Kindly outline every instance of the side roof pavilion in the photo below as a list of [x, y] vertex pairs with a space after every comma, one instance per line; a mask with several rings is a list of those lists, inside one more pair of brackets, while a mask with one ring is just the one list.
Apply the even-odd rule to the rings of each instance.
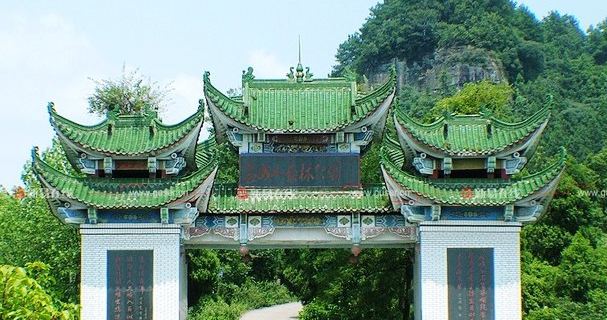
[[[384, 177], [394, 208], [401, 211], [411, 224], [432, 220], [451, 219], [461, 220], [472, 219], [482, 219], [527, 222], [536, 220], [546, 209], [565, 167], [566, 153], [564, 148], [554, 162], [538, 172], [523, 177], [510, 178], [510, 174], [518, 172], [532, 155], [548, 119], [548, 109], [543, 109], [527, 120], [512, 124], [482, 115], [456, 115], [448, 119], [442, 118], [429, 125], [420, 124], [399, 111], [394, 118], [398, 139], [385, 134], [383, 142], [381, 156], [381, 164]], [[460, 170], [460, 177], [441, 176], [432, 173], [438, 170], [446, 171], [445, 163], [451, 164], [450, 171]], [[507, 173], [495, 177], [478, 175], [478, 163], [482, 170], [501, 169]], [[417, 172], [407, 172], [411, 164], [415, 166]], [[481, 211], [487, 216], [474, 216]], [[510, 163], [516, 161], [516, 167]]]
[[[199, 210], [206, 211], [211, 189], [217, 169], [215, 142], [213, 137], [197, 145], [197, 140], [202, 125], [204, 110], [202, 103], [194, 114], [178, 124], [165, 126], [154, 111], [133, 115], [122, 115], [112, 112], [99, 124], [91, 126], [82, 125], [60, 116], [50, 102], [49, 107], [50, 121], [57, 134], [69, 161], [77, 172], [74, 176], [58, 171], [41, 159], [36, 148], [32, 151], [33, 169], [41, 183], [50, 192], [49, 205], [58, 218], [67, 223], [87, 223], [110, 222], [132, 219], [136, 221], [187, 224], [192, 223], [198, 215]], [[121, 217], [125, 214], [131, 218]]]
[[166, 125], [159, 118], [156, 112], [145, 112], [133, 115], [125, 115], [110, 111], [104, 120], [95, 125], [81, 125], [58, 114], [53, 103], [49, 103], [48, 108], [50, 122], [58, 136], [69, 161], [78, 170], [88, 174], [95, 174], [95, 170], [105, 170], [111, 172], [116, 163], [111, 164], [110, 169], [104, 166], [103, 161], [110, 161], [154, 158], [154, 162], [165, 160], [167, 174], [177, 174], [185, 166], [189, 171], [196, 169], [195, 152], [197, 140], [200, 132], [204, 116], [204, 109], [202, 103], [194, 114], [179, 123], [172, 125]]
[[410, 117], [402, 110], [395, 112], [394, 119], [399, 141], [408, 163], [413, 165], [420, 173], [428, 175], [450, 174], [453, 170], [465, 170], [474, 169], [486, 170], [489, 174], [501, 169], [504, 177], [517, 173], [525, 164], [539, 142], [539, 139], [549, 120], [550, 112], [548, 108], [544, 108], [523, 121], [512, 123], [506, 122], [486, 114], [468, 115], [450, 115], [444, 116], [431, 123], [421, 123]]

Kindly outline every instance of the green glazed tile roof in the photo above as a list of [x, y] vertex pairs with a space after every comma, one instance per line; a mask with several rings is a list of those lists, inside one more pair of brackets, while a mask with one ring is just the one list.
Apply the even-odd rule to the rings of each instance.
[[110, 116], [97, 125], [87, 126], [76, 123], [61, 116], [56, 111], [52, 102], [48, 107], [52, 126], [59, 135], [80, 146], [84, 149], [88, 149], [109, 155], [144, 155], [160, 151], [174, 145], [182, 140], [193, 130], [199, 129], [203, 120], [203, 108], [199, 107], [196, 113], [176, 125], [165, 125], [154, 115], [120, 115]]
[[239, 123], [255, 129], [271, 132], [322, 132], [335, 131], [362, 120], [376, 110], [387, 97], [394, 92], [396, 80], [394, 70], [384, 84], [368, 94], [357, 98], [356, 83], [340, 78], [326, 79], [297, 82], [286, 80], [254, 80], [243, 81], [243, 94], [242, 99], [231, 99], [223, 94], [211, 84], [208, 71], [204, 77], [204, 89], [207, 99], [215, 105], [222, 113]]
[[383, 185], [363, 189], [362, 194], [344, 192], [292, 190], [279, 190], [275, 192], [264, 190], [258, 190], [259, 194], [254, 194], [257, 190], [247, 190], [247, 196], [237, 196], [237, 187], [233, 185], [227, 185], [215, 184], [208, 208], [209, 213], [218, 214], [259, 213], [329, 213], [352, 212], [379, 213], [392, 211], [387, 192]]
[[216, 160], [214, 156], [213, 142], [203, 143], [207, 148], [199, 150], [197, 155], [198, 165], [198, 170], [185, 177], [156, 179], [138, 178], [110, 178], [72, 177], [56, 170], [40, 159], [36, 151], [32, 151], [33, 165], [34, 172], [43, 183], [56, 190], [66, 197], [86, 205], [102, 209], [120, 209], [157, 208], [166, 205], [187, 195], [201, 185], [206, 178], [211, 174], [216, 167]]
[[386, 152], [388, 157], [395, 166], [399, 168], [402, 168], [405, 162], [405, 158], [404, 154], [400, 148], [400, 144], [387, 133], [384, 136], [383, 144], [386, 145], [382, 152]]
[[544, 187], [559, 177], [565, 166], [566, 153], [563, 149], [558, 160], [541, 171], [529, 176], [515, 180], [494, 179], [490, 180], [484, 179], [431, 179], [414, 176], [402, 170], [401, 166], [397, 164], [400, 160], [394, 157], [397, 147], [385, 142], [382, 147], [381, 162], [383, 170], [404, 189], [421, 197], [432, 201], [437, 204], [454, 205], [493, 206], [511, 204], [523, 199], [539, 191]]
[[215, 161], [216, 153], [216, 140], [214, 135], [210, 135], [206, 140], [198, 144], [196, 148], [196, 152], [195, 159], [198, 168], [205, 167], [208, 163], [212, 163]]
[[[517, 123], [509, 123], [501, 121], [495, 118], [481, 115], [453, 115], [447, 118], [443, 117], [430, 124], [422, 124], [411, 118], [402, 111], [396, 111], [395, 118], [399, 125], [410, 135], [421, 143], [442, 151], [450, 155], [468, 156], [473, 155], [486, 155], [498, 152], [517, 144], [523, 143], [535, 133], [539, 133], [543, 125], [547, 122], [550, 113], [547, 107], [525, 120]], [[445, 136], [445, 126], [447, 131]]]

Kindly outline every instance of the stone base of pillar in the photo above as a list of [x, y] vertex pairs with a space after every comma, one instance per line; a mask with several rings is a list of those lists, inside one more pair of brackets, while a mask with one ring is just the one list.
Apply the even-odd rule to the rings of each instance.
[[492, 319], [499, 320], [521, 320], [520, 231], [521, 227], [519, 223], [441, 221], [421, 223], [419, 227], [419, 242], [416, 246], [416, 259], [414, 268], [415, 294], [415, 319], [420, 320]]
[[185, 316], [183, 312], [182, 287], [183, 259], [180, 255], [180, 227], [176, 225], [150, 224], [129, 225], [109, 224], [100, 224], [90, 225], [86, 224], [80, 226], [81, 242], [81, 318], [89, 320], [106, 320], [119, 313], [121, 319], [134, 312], [136, 319], [141, 315], [145, 319], [178, 319]]

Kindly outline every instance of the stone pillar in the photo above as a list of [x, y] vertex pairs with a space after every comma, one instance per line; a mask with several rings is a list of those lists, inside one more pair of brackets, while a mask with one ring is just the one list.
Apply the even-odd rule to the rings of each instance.
[[186, 254], [185, 248], [182, 245], [180, 252], [180, 318], [178, 319], [185, 320], [187, 316], [188, 307], [187, 294], [188, 286], [187, 279], [188, 281], [187, 274], [188, 270]]
[[[415, 320], [425, 320], [470, 319], [470, 311], [475, 314], [473, 319], [482, 319], [481, 312], [489, 320], [520, 320], [522, 316], [520, 268], [520, 224], [502, 222], [436, 221], [434, 222], [424, 222], [419, 225], [419, 243], [416, 247], [415, 276]], [[471, 286], [477, 290], [468, 290]]]
[[[180, 229], [179, 225], [153, 224], [85, 224], [80, 226], [81, 242], [81, 318], [89, 320], [107, 320], [112, 308], [122, 309], [126, 312], [126, 301], [119, 306], [110, 306], [111, 301], [118, 305], [127, 298], [126, 292], [121, 293], [117, 290], [109, 291], [110, 284], [115, 287], [118, 283], [126, 284], [129, 280], [134, 281], [135, 291], [140, 287], [138, 282], [146, 281], [152, 286], [151, 294], [139, 300], [142, 295], [135, 295], [137, 302], [148, 299], [153, 320], [170, 319], [180, 319], [180, 275], [182, 271], [180, 253]], [[117, 299], [109, 295], [122, 295]]]

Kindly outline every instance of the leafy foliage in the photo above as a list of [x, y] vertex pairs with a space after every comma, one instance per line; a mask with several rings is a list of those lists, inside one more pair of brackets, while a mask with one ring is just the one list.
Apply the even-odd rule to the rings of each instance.
[[224, 290], [216, 295], [211, 295], [205, 296], [198, 301], [197, 305], [190, 310], [188, 319], [213, 320], [238, 320], [244, 311], [295, 301], [297, 299], [283, 286], [276, 282], [248, 280], [239, 285], [232, 283], [226, 283]]
[[162, 106], [168, 91], [166, 88], [161, 88], [157, 83], [153, 83], [149, 81], [145, 82], [141, 75], [140, 76], [137, 70], [127, 72], [123, 67], [123, 72], [122, 77], [118, 80], [93, 80], [96, 85], [95, 92], [88, 98], [89, 108], [89, 112], [97, 114], [104, 115], [108, 112], [115, 112], [121, 114], [137, 114], [149, 112], [158, 112]]
[[285, 252], [278, 250], [265, 250], [255, 251], [250, 262], [245, 264], [238, 252], [231, 250], [188, 250], [188, 257], [189, 272], [188, 289], [189, 305], [194, 305], [189, 315], [195, 319], [238, 319], [244, 311], [293, 301], [297, 299], [284, 285], [280, 284], [282, 277], [281, 271], [284, 267], [282, 258]]
[[0, 298], [0, 319], [37, 319], [60, 320], [70, 320], [79, 318], [79, 310], [76, 305], [64, 303], [56, 299], [46, 291], [47, 285], [51, 284], [55, 281], [49, 273], [49, 267], [43, 263], [39, 262], [27, 263], [25, 268], [16, 267], [9, 265], [0, 265], [0, 288], [2, 288]]
[[229, 142], [225, 142], [217, 146], [217, 153], [218, 161], [221, 165], [219, 167], [217, 175], [216, 180], [221, 183], [237, 183], [239, 178], [239, 170], [238, 172], [239, 161], [237, 152], [235, 152], [234, 148]]
[[430, 117], [436, 118], [446, 113], [469, 114], [477, 114], [483, 112], [489, 112], [499, 118], [506, 118], [510, 113], [508, 108], [513, 92], [512, 88], [507, 83], [495, 84], [488, 81], [482, 81], [477, 83], [466, 83], [462, 90], [452, 96], [441, 99], [436, 104], [429, 112]]
[[[24, 192], [25, 196], [0, 192], [0, 250], [0, 264], [21, 266], [38, 261], [42, 261], [50, 267], [49, 275], [57, 280], [46, 287], [49, 294], [55, 298], [76, 303], [78, 299], [78, 287], [80, 271], [80, 246], [78, 234], [76, 229], [63, 223], [52, 215], [45, 198], [53, 196], [47, 190], [42, 188], [33, 175], [30, 164], [26, 164], [22, 177], [26, 185]], [[43, 159], [52, 166], [65, 171], [72, 170], [56, 139], [50, 149], [42, 153]]]
[[380, 249], [365, 249], [361, 255], [357, 264], [353, 264], [349, 262], [350, 253], [345, 250], [297, 250], [289, 251], [286, 256], [287, 264], [284, 272], [288, 287], [306, 304], [300, 319], [401, 319], [409, 317], [411, 311], [409, 302], [412, 267], [411, 262], [412, 252], [408, 250]]
[[588, 42], [589, 50], [595, 60], [596, 64], [605, 64], [607, 61], [607, 19], [605, 19], [595, 27], [596, 28], [591, 27], [588, 33]]
[[199, 320], [238, 320], [245, 309], [244, 306], [237, 304], [227, 304], [224, 300], [220, 299], [206, 298], [208, 299], [201, 299], [198, 305], [190, 310], [188, 314], [188, 319]]

